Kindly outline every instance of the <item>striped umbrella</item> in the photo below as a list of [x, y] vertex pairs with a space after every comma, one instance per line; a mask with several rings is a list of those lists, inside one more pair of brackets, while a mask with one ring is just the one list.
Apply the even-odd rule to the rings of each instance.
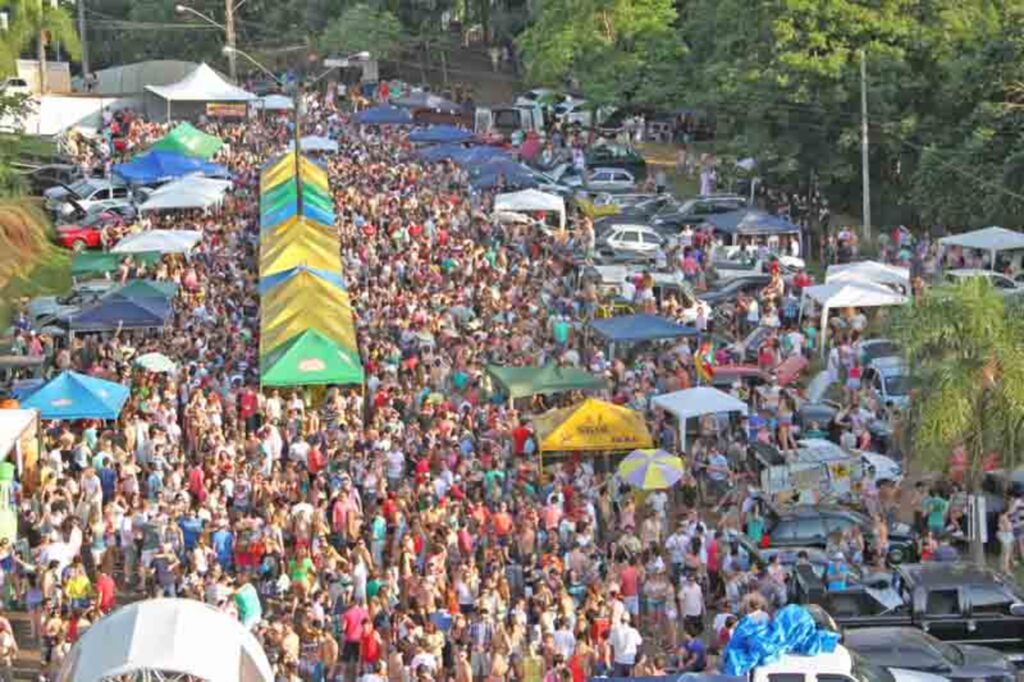
[[662, 450], [641, 449], [631, 452], [620, 464], [618, 468], [618, 475], [632, 487], [643, 490], [652, 490], [668, 488], [672, 486], [680, 480], [684, 473], [684, 466], [680, 457], [672, 455]]

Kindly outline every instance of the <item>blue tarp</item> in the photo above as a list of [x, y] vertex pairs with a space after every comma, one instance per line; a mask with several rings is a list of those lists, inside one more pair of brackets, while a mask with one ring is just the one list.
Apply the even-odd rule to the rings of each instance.
[[142, 329], [163, 327], [171, 313], [171, 305], [169, 301], [155, 298], [145, 299], [133, 299], [124, 297], [115, 293], [103, 298], [94, 305], [67, 318], [71, 329], [79, 331], [109, 331], [120, 327], [126, 329]]
[[129, 395], [129, 387], [70, 371], [65, 371], [37, 390], [22, 403], [21, 407], [28, 409], [38, 409], [43, 419], [64, 419], [69, 420], [90, 418], [109, 420], [117, 418]]
[[621, 343], [676, 338], [686, 336], [692, 336], [697, 334], [696, 328], [680, 324], [668, 319], [648, 314], [635, 314], [595, 320], [590, 323], [591, 328], [598, 334], [610, 342]]
[[471, 170], [476, 169], [480, 170], [484, 167], [496, 161], [508, 162], [515, 163], [508, 151], [494, 146], [477, 146], [466, 149], [462, 152], [454, 155], [451, 157], [454, 162], [461, 167]]
[[416, 143], [453, 143], [466, 142], [474, 139], [475, 136], [473, 132], [464, 129], [449, 125], [436, 125], [425, 129], [421, 129], [413, 130], [409, 135], [409, 141]]
[[342, 290], [346, 290], [347, 286], [342, 276], [338, 273], [333, 272], [321, 269], [304, 266], [300, 266], [275, 273], [261, 279], [258, 286], [259, 294], [262, 296], [279, 285], [282, 284], [303, 272], [309, 272], [324, 281], [333, 285]]
[[818, 628], [808, 610], [803, 606], [791, 604], [776, 612], [773, 619], [764, 614], [744, 617], [737, 625], [723, 653], [720, 669], [725, 675], [744, 676], [755, 667], [772, 663], [784, 654], [794, 654], [810, 656], [834, 651], [839, 641], [840, 634]]
[[113, 172], [128, 182], [145, 184], [168, 181], [190, 175], [201, 175], [209, 177], [231, 177], [227, 168], [221, 165], [204, 161], [174, 152], [154, 150], [140, 156], [129, 162], [113, 165]]
[[522, 164], [507, 158], [495, 158], [476, 168], [471, 171], [471, 185], [477, 188], [489, 189], [501, 185], [507, 188], [527, 188], [536, 186], [537, 183], [531, 171]]
[[356, 123], [367, 125], [395, 125], [408, 124], [412, 123], [412, 117], [409, 111], [403, 108], [391, 106], [376, 106], [357, 113], [354, 118]]
[[440, 144], [438, 145], [430, 146], [419, 149], [417, 153], [420, 159], [427, 162], [439, 162], [446, 159], [454, 159], [465, 153], [468, 149], [462, 145], [456, 144]]
[[716, 231], [736, 235], [794, 234], [800, 232], [800, 227], [780, 217], [772, 215], [764, 211], [753, 209], [741, 209], [723, 213], [709, 215], [706, 220]]

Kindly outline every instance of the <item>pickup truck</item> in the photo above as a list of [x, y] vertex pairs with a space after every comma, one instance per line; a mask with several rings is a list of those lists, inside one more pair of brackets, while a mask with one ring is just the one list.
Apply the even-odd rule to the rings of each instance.
[[841, 630], [868, 627], [916, 627], [946, 642], [990, 647], [998, 650], [1019, 664], [1024, 660], [1024, 597], [1017, 586], [994, 570], [969, 563], [928, 562], [895, 566], [892, 586], [859, 586], [846, 590], [828, 592], [813, 575], [805, 573], [797, 577], [797, 601], [822, 605]]

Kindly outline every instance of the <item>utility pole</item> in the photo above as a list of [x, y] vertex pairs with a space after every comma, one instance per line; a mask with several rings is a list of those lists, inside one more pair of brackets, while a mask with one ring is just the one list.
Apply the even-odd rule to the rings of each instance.
[[236, 54], [235, 50], [236, 46], [236, 40], [234, 14], [235, 8], [235, 0], [225, 0], [225, 22], [226, 44], [232, 49], [228, 52], [229, 68], [229, 75], [232, 81], [237, 83]]
[[860, 52], [861, 117], [862, 186], [862, 205], [864, 237], [871, 239], [871, 211], [868, 128], [867, 88], [866, 65], [866, 53], [863, 48]]
[[87, 80], [90, 73], [86, 26], [86, 19], [85, 0], [76, 0], [77, 18], [78, 29], [81, 47], [81, 63], [83, 78]]

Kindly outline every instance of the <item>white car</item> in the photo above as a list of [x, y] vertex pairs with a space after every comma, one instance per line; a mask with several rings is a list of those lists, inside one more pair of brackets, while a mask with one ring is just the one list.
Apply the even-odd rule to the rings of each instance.
[[0, 82], [0, 94], [7, 95], [31, 95], [30, 87], [25, 79], [18, 77], [9, 77]]
[[840, 644], [831, 652], [808, 656], [793, 654], [784, 654], [769, 664], [756, 667], [748, 674], [748, 682], [884, 682], [889, 679], [893, 682], [941, 682], [947, 679], [943, 676], [924, 672], [895, 668], [881, 668], [860, 656], [851, 652]]
[[871, 360], [863, 370], [861, 381], [862, 386], [866, 386], [875, 393], [883, 404], [890, 404], [899, 407], [906, 407], [909, 403], [910, 391], [909, 368], [905, 360], [901, 357], [887, 356], [889, 357], [877, 357]]
[[[48, 189], [44, 194], [47, 208], [56, 213], [58, 217], [69, 217], [77, 211], [87, 212], [121, 207], [134, 204], [134, 196], [131, 188], [121, 182], [98, 178], [87, 178], [68, 186], [59, 186]], [[149, 190], [139, 189], [138, 193], [145, 194]]]
[[639, 225], [617, 225], [609, 230], [599, 241], [599, 249], [609, 250], [618, 255], [640, 255], [653, 256], [658, 249], [664, 245], [665, 241], [657, 232], [645, 226]]
[[58, 319], [63, 318], [98, 300], [117, 286], [117, 282], [110, 280], [94, 280], [82, 284], [74, 288], [70, 293], [60, 296], [40, 296], [29, 301], [27, 308], [30, 322], [37, 329], [55, 323]]
[[1024, 294], [1024, 285], [1007, 276], [997, 272], [989, 270], [964, 268], [945, 271], [947, 281], [954, 282], [975, 277], [987, 278], [997, 293], [1004, 296], [1013, 296]]
[[813, 438], [797, 440], [797, 457], [799, 461], [827, 462], [837, 460], [844, 460], [857, 455], [865, 469], [872, 467], [874, 471], [874, 479], [875, 483], [886, 480], [898, 483], [903, 479], [902, 467], [894, 460], [888, 456], [872, 452], [856, 450], [848, 452], [834, 442], [825, 439]]

